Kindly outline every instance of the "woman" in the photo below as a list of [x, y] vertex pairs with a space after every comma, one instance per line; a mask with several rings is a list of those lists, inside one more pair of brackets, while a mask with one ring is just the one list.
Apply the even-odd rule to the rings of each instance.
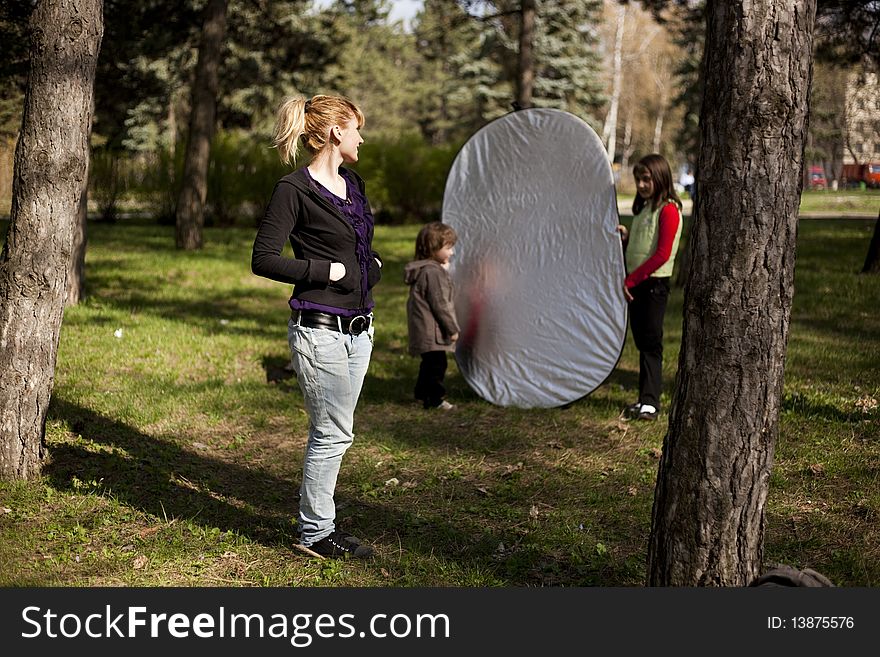
[[[255, 239], [251, 267], [255, 274], [294, 285], [289, 304], [292, 311], [287, 330], [292, 359], [310, 421], [300, 494], [299, 525], [301, 546], [323, 557], [371, 557], [372, 549], [336, 527], [334, 493], [342, 457], [353, 441], [353, 415], [370, 359], [373, 339], [372, 288], [380, 279], [381, 259], [371, 248], [374, 222], [360, 176], [341, 165], [357, 162], [364, 116], [360, 109], [345, 97], [318, 95], [310, 99], [288, 98], [279, 110], [273, 142], [285, 164], [295, 163], [299, 142], [313, 155], [309, 164], [283, 177], [276, 185]], [[288, 239], [293, 249], [294, 259], [280, 255]]]

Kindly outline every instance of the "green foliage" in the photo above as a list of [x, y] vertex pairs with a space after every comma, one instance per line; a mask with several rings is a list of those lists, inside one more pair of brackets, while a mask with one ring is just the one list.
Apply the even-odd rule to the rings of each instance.
[[237, 132], [224, 132], [215, 136], [212, 145], [208, 176], [208, 219], [216, 226], [232, 225], [238, 220], [254, 222], [260, 217], [276, 183], [287, 171], [280, 162], [276, 151], [265, 142], [245, 133]]
[[364, 144], [361, 148], [361, 155], [358, 170], [367, 181], [369, 197], [372, 205], [382, 211], [377, 217], [380, 223], [400, 223], [410, 221], [425, 222], [439, 219], [446, 178], [458, 151], [458, 144], [435, 147], [426, 144], [418, 134], [403, 134], [396, 139], [374, 144]]
[[605, 101], [596, 33], [597, 23], [601, 20], [602, 2], [598, 0], [540, 0], [537, 4], [535, 50], [536, 79], [534, 93], [534, 106], [553, 107], [567, 111], [580, 117], [595, 127], [599, 126], [598, 113]]
[[[367, 183], [368, 196], [379, 223], [425, 222], [439, 218], [446, 177], [460, 145], [429, 146], [418, 134], [411, 132], [380, 140], [371, 140], [361, 147], [360, 160], [356, 167]], [[269, 147], [268, 139], [259, 139], [243, 131], [227, 132], [217, 133], [213, 141], [208, 174], [207, 224], [216, 226], [251, 225], [259, 219], [277, 181], [291, 170], [280, 163], [276, 151]], [[116, 220], [122, 203], [148, 209], [164, 225], [174, 224], [174, 210], [181, 182], [184, 154], [181, 144], [174, 150], [160, 146], [154, 153], [131, 154], [102, 148], [94, 150], [90, 186], [91, 200], [97, 204], [99, 215], [106, 220]]]
[[21, 112], [28, 67], [29, 19], [33, 6], [30, 2], [2, 2], [0, 6], [0, 41], [3, 45], [3, 55], [0, 59], [0, 139], [17, 135], [21, 122]]

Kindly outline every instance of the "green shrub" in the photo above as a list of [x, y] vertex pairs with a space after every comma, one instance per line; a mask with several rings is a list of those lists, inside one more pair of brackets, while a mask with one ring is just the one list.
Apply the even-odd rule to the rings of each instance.
[[[410, 132], [394, 139], [365, 143], [360, 150], [360, 160], [355, 167], [367, 182], [367, 191], [377, 222], [384, 225], [439, 220], [446, 177], [459, 148], [458, 144], [431, 146], [418, 135]], [[218, 132], [212, 143], [207, 184], [206, 226], [228, 226], [259, 221], [276, 182], [290, 170], [280, 162], [276, 151], [268, 146], [268, 139], [240, 132]], [[124, 198], [150, 208], [160, 224], [173, 225], [183, 175], [185, 144], [179, 143], [173, 151], [164, 147], [147, 154], [128, 155], [98, 151], [93, 155], [92, 193], [105, 215], [115, 217], [119, 201]]]
[[208, 225], [227, 226], [235, 224], [239, 220], [255, 221], [261, 216], [277, 180], [288, 172], [277, 156], [277, 151], [269, 147], [266, 141], [257, 136], [242, 133], [222, 132], [215, 136], [212, 146], [208, 177], [207, 220]]
[[407, 133], [396, 139], [364, 144], [361, 148], [357, 170], [367, 180], [369, 197], [380, 223], [424, 222], [439, 219], [441, 211], [443, 193], [448, 172], [459, 149], [459, 143], [433, 147], [417, 134]]

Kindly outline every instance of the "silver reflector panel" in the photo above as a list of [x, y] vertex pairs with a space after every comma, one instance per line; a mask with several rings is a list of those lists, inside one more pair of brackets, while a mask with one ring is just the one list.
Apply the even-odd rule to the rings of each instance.
[[456, 288], [456, 311], [462, 331], [455, 355], [460, 372], [478, 395], [496, 405], [526, 408], [561, 406], [589, 394], [607, 378], [619, 359], [626, 333], [626, 304], [622, 292], [625, 270], [617, 225], [619, 221], [612, 172], [599, 136], [584, 121], [565, 111], [537, 108], [510, 113], [479, 130], [458, 153], [446, 182], [441, 218], [459, 233], [451, 269]]

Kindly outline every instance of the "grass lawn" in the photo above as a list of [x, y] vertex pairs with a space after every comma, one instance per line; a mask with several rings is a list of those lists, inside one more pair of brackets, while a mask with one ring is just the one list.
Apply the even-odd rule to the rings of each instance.
[[863, 190], [852, 189], [833, 191], [829, 190], [817, 191], [805, 191], [801, 195], [800, 213], [832, 216], [845, 214], [858, 215], [864, 214], [869, 217], [877, 217], [880, 212], [880, 189], [869, 189]]
[[[343, 528], [372, 542], [379, 555], [373, 562], [318, 561], [293, 551], [299, 476], [308, 423], [296, 380], [285, 372], [288, 286], [253, 277], [248, 268], [253, 229], [207, 230], [205, 250], [182, 254], [173, 248], [173, 228], [134, 224], [90, 225], [87, 264], [88, 300], [65, 311], [53, 398], [47, 424], [48, 458], [41, 481], [0, 485], [0, 586], [638, 586], [643, 583], [653, 490], [667, 416], [657, 423], [623, 424], [616, 419], [621, 408], [635, 398], [637, 355], [629, 337], [616, 373], [594, 393], [564, 409], [523, 410], [494, 407], [471, 392], [451, 362], [448, 380], [454, 412], [425, 412], [410, 399], [418, 362], [406, 355], [405, 290], [402, 275], [418, 226], [379, 227], [375, 244], [388, 263], [377, 293], [376, 348], [356, 418], [356, 439], [343, 464], [337, 489], [338, 521]], [[841, 586], [880, 586], [880, 410], [880, 279], [858, 275], [874, 222], [802, 220], [784, 402], [768, 505], [765, 561], [816, 568]], [[681, 332], [682, 291], [675, 288], [666, 320], [665, 403], [674, 377]]]

